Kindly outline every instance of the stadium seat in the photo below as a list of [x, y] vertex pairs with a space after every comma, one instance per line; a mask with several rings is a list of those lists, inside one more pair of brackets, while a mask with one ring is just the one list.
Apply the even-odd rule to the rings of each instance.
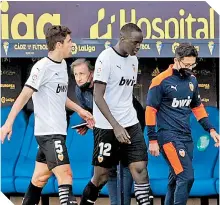
[[[73, 113], [70, 119], [70, 122], [68, 128], [67, 135], [67, 139], [66, 143], [69, 155], [69, 156], [71, 167], [73, 174], [73, 193], [76, 195], [82, 195], [83, 190], [89, 181], [92, 177], [93, 173], [92, 159], [93, 147], [93, 134], [92, 130], [88, 130], [86, 134], [87, 135], [82, 136], [77, 133], [76, 130], [71, 128], [71, 126], [76, 125], [82, 122], [82, 120], [77, 113]], [[58, 187], [57, 180], [55, 180], [55, 187], [56, 191], [58, 191]]]
[[[16, 165], [15, 174], [15, 187], [17, 192], [21, 193], [25, 193], [27, 189], [31, 179], [34, 170], [37, 151], [38, 151], [38, 147], [34, 134], [34, 114], [32, 113], [29, 119], [28, 125], [25, 134], [24, 141], [18, 161]], [[51, 176], [43, 190], [42, 193], [45, 194], [55, 193], [54, 186], [54, 176]]]
[[[16, 192], [14, 184], [14, 173], [16, 162], [18, 158], [21, 148], [23, 141], [24, 136], [27, 125], [27, 120], [24, 112], [22, 111], [21, 111], [16, 118], [14, 123], [13, 126], [13, 133], [11, 137], [11, 140], [9, 142], [6, 138], [4, 144], [1, 145], [1, 191], [4, 193], [11, 193]], [[11, 109], [11, 107], [2, 107], [1, 110], [1, 127], [5, 122]]]
[[219, 155], [218, 157], [215, 165], [214, 172], [214, 177], [216, 180], [215, 187], [216, 185], [216, 193], [219, 194]]
[[[218, 148], [214, 148], [214, 141], [210, 136], [208, 132], [204, 131], [202, 127], [197, 121], [193, 114], [190, 117], [192, 133], [194, 144], [194, 154], [193, 165], [195, 172], [195, 180], [191, 191], [190, 196], [204, 196], [215, 195], [216, 193], [216, 185], [215, 180], [213, 177], [214, 167], [217, 159], [218, 153]], [[209, 115], [209, 119], [212, 124], [219, 133], [219, 111], [217, 108], [213, 107], [206, 107], [207, 112]]]

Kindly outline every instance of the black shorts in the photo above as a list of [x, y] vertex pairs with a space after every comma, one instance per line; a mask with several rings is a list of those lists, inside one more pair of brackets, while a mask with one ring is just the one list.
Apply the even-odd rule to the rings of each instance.
[[70, 164], [66, 146], [65, 141], [66, 143], [66, 136], [64, 135], [46, 135], [44, 136], [36, 136], [36, 139], [39, 146], [39, 149], [37, 154], [36, 161], [39, 162], [44, 163], [48, 165], [49, 170], [51, 170], [57, 166], [63, 165], [66, 164]]
[[147, 149], [142, 130], [140, 125], [139, 123], [132, 126], [126, 128], [126, 129], [129, 134], [131, 138], [131, 140], [130, 138], [131, 144], [123, 144], [119, 142], [116, 138], [112, 129], [106, 129], [94, 128], [93, 132], [94, 134], [94, 143], [93, 160], [93, 164], [94, 166], [98, 166], [106, 168], [110, 168], [118, 164], [119, 160], [121, 160], [121, 161], [124, 166], [128, 166], [130, 163], [134, 162], [143, 161], [147, 161]]

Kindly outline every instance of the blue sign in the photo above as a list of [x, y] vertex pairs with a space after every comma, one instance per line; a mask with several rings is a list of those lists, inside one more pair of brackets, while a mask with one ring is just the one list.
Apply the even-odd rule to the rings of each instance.
[[[142, 44], [141, 43], [141, 48], [137, 56], [142, 58], [155, 57], [155, 58], [174, 57], [174, 53], [177, 46], [182, 42], [188, 42], [195, 46], [198, 51], [200, 57], [206, 57], [208, 58], [219, 57], [219, 39], [207, 40], [203, 39], [201, 40], [144, 40]], [[1, 43], [1, 51], [2, 57], [26, 57], [24, 58], [31, 57], [42, 57], [47, 56], [47, 46], [44, 40], [2, 40]], [[87, 57], [87, 58], [91, 57], [96, 58], [100, 53], [102, 51], [107, 48], [116, 44], [117, 43], [117, 39], [73, 39], [73, 47], [72, 51], [73, 57]]]

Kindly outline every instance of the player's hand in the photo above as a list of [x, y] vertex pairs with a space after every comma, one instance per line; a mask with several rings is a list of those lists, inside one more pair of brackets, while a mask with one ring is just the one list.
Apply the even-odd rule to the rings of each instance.
[[88, 124], [88, 126], [92, 128], [93, 126], [94, 128], [95, 122], [95, 121], [92, 114], [84, 109], [81, 109], [78, 113], [81, 118], [85, 120]]
[[90, 129], [86, 126], [85, 126], [83, 127], [82, 127], [78, 129], [76, 129], [77, 133], [81, 135], [85, 135], [86, 134], [88, 129]]
[[131, 144], [130, 139], [130, 137], [127, 131], [122, 126], [118, 124], [119, 125], [117, 125], [114, 127], [113, 128], [114, 133], [118, 141], [121, 143]]
[[159, 156], [160, 152], [159, 151], [159, 146], [157, 142], [158, 141], [150, 141], [149, 146], [149, 151], [152, 156], [157, 156], [155, 157]]
[[213, 146], [218, 147], [220, 146], [220, 135], [214, 130], [213, 129], [210, 133], [211, 136], [215, 142], [215, 145]]
[[12, 133], [12, 125], [4, 124], [0, 129], [1, 137], [0, 135], [1, 139], [2, 144], [3, 144], [6, 137], [8, 137], [8, 140], [10, 140]]

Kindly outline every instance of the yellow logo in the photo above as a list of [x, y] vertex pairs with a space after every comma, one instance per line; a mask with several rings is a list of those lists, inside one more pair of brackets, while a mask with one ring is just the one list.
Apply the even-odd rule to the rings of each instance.
[[[5, 1], [1, 1], [0, 3], [1, 19], [1, 34], [2, 39], [24, 39], [22, 40], [31, 39], [45, 39], [45, 35], [44, 30], [45, 25], [49, 23], [53, 25], [60, 25], [61, 19], [61, 14], [57, 13], [52, 13], [52, 14], [47, 11], [41, 15], [35, 14], [35, 12], [31, 13], [29, 10], [27, 13], [19, 13], [19, 8], [16, 9], [16, 6], [12, 10], [15, 8], [16, 12], [12, 12], [10, 10], [10, 2]], [[24, 24], [26, 28], [26, 32], [21, 34], [21, 32], [19, 28], [21, 24]]]
[[143, 44], [143, 42], [140, 46], [140, 49], [143, 50], [150, 50], [151, 48], [150, 49], [150, 44]]
[[3, 41], [3, 47], [6, 55], [7, 57], [9, 46], [9, 42], [5, 41], [4, 43]]
[[72, 45], [72, 55], [74, 55], [78, 53], [79, 52], [87, 52], [91, 53], [89, 52], [94, 52], [96, 51], [96, 47], [95, 46], [87, 45], [89, 44], [83, 45], [77, 45], [77, 44], [73, 42]]
[[103, 162], [103, 156], [101, 155], [99, 155], [98, 158], [99, 163]]
[[175, 55], [175, 51], [176, 49], [179, 45], [179, 43], [175, 42], [172, 44], [172, 51]]
[[160, 55], [161, 51], [163, 45], [161, 41], [157, 41], [156, 43], [156, 47], [159, 55]]
[[200, 47], [198, 46], [194, 46], [197, 51], [199, 52], [200, 51]]
[[64, 157], [64, 155], [62, 154], [58, 154], [58, 159], [61, 161], [63, 161]]
[[213, 54], [213, 51], [215, 47], [215, 45], [213, 41], [211, 41], [208, 43], [208, 47], [211, 55]]
[[190, 90], [193, 92], [194, 90], [194, 86], [190, 81], [189, 86]]
[[11, 103], [15, 101], [15, 99], [11, 98], [1, 97], [1, 103], [3, 104], [7, 102], [10, 102]]
[[182, 148], [181, 150], [180, 148], [179, 153], [181, 157], [185, 157], [185, 152]]
[[6, 101], [5, 97], [2, 97], [1, 100], [1, 101], [3, 105]]
[[[152, 19], [148, 18], [148, 15], [141, 14], [137, 16], [138, 10], [133, 8], [131, 9], [126, 9], [122, 8], [118, 9], [119, 10], [115, 9], [115, 13], [109, 14], [108, 8], [100, 8], [97, 13], [97, 20], [90, 28], [90, 39], [112, 39], [113, 35], [116, 31], [113, 29], [120, 29], [126, 24], [130, 22], [135, 24], [141, 28], [147, 27], [146, 31], [143, 33], [144, 39], [194, 39], [216, 39], [214, 25], [216, 25], [215, 16], [216, 15], [214, 9], [210, 8], [207, 9], [208, 16], [205, 17], [203, 13], [199, 16], [195, 17], [194, 14], [187, 10], [181, 8], [177, 10], [176, 8], [175, 12], [180, 14], [168, 18], [164, 18], [162, 13]], [[188, 21], [194, 23], [192, 24], [184, 23]], [[204, 33], [205, 37], [202, 37], [201, 33]], [[107, 31], [102, 33], [101, 30]], [[175, 32], [171, 35], [171, 31]], [[172, 24], [175, 24], [174, 29]], [[109, 23], [103, 23], [107, 21]], [[157, 35], [154, 35], [156, 31]]]
[[1, 88], [4, 88], [15, 89], [15, 84], [1, 84]]
[[78, 48], [77, 44], [73, 42], [72, 45], [72, 55], [74, 55], [78, 52]]
[[154, 77], [160, 74], [160, 72], [157, 66], [156, 69], [152, 72], [152, 76], [154, 76]]

